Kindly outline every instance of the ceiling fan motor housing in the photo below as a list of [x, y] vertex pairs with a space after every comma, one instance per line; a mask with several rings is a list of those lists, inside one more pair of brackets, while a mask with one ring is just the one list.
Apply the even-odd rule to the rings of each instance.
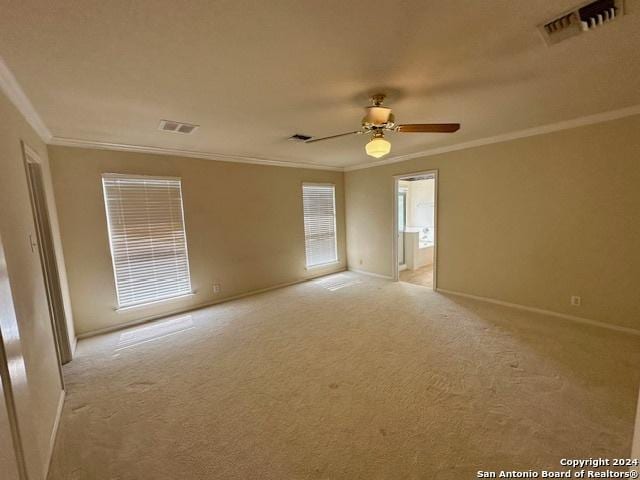
[[362, 134], [367, 134], [371, 136], [370, 141], [366, 144], [365, 149], [367, 155], [377, 158], [381, 158], [391, 152], [391, 143], [384, 138], [384, 133], [388, 131], [403, 133], [451, 133], [457, 131], [461, 125], [452, 123], [440, 124], [416, 124], [396, 125], [394, 116], [391, 112], [391, 108], [382, 106], [385, 96], [384, 94], [377, 94], [370, 97], [372, 105], [365, 108], [365, 116], [362, 118], [361, 129], [355, 131], [334, 135], [327, 137], [306, 139], [304, 143], [313, 143], [348, 136]]
[[366, 108], [366, 113], [362, 121], [363, 126], [368, 127], [381, 127], [385, 126], [389, 123], [393, 123], [394, 116], [391, 112], [391, 108], [379, 106], [370, 106]]

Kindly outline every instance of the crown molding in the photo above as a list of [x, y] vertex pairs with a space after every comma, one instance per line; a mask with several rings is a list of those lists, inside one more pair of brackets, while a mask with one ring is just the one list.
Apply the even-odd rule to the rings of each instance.
[[347, 172], [401, 162], [409, 160], [498, 143], [565, 130], [618, 119], [640, 114], [640, 104], [616, 110], [599, 113], [559, 122], [442, 147], [429, 149], [409, 154], [395, 156], [382, 160], [343, 167], [328, 166], [314, 163], [294, 162], [284, 160], [240, 155], [234, 155], [158, 147], [113, 143], [53, 136], [0, 55], [0, 88], [45, 143], [53, 145], [144, 153], [179, 156], [229, 162], [296, 168]]
[[211, 160], [229, 162], [294, 168], [336, 171], [344, 171], [343, 167], [334, 167], [310, 163], [294, 162], [257, 157], [238, 155], [233, 155], [187, 150], [148, 146], [103, 142], [59, 137], [53, 136], [48, 143], [51, 145], [106, 150], [112, 150], [130, 152], [178, 156]]
[[45, 143], [51, 141], [52, 135], [46, 126], [30, 101], [22, 89], [14, 76], [0, 55], [0, 88], [9, 99], [20, 112], [26, 120]]
[[375, 162], [344, 167], [345, 172], [375, 167], [384, 165], [456, 151], [529, 137], [610, 121], [640, 114], [640, 105], [633, 106], [624, 108], [581, 117], [556, 123], [544, 125], [527, 129], [461, 143], [443, 147], [429, 149], [409, 154], [396, 156]]
[[296, 168], [336, 171], [344, 171], [343, 167], [335, 167], [311, 163], [293, 162], [283, 160], [239, 155], [233, 155], [157, 147], [113, 143], [58, 137], [54, 137], [47, 127], [2, 57], [0, 55], [0, 90], [5, 94], [35, 131], [46, 144], [84, 148], [88, 148], [179, 156], [229, 162]]
[[640, 104], [629, 107], [576, 118], [569, 120], [535, 127], [527, 129], [442, 147], [429, 149], [409, 154], [395, 156], [384, 160], [344, 167], [337, 167], [248, 156], [223, 154], [137, 145], [112, 143], [57, 137], [50, 137], [47, 143], [54, 145], [145, 153], [180, 156], [238, 163], [244, 163], [296, 168], [300, 168], [347, 172], [401, 162], [417, 158], [421, 158], [456, 151], [510, 141], [517, 139], [541, 135], [574, 128], [610, 121], [640, 114]]

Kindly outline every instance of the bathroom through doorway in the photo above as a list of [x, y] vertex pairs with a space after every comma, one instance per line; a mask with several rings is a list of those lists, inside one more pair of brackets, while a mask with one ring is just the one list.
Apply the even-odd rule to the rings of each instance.
[[436, 285], [436, 256], [437, 216], [436, 212], [437, 194], [437, 171], [431, 171], [394, 177], [395, 187], [394, 192], [394, 247], [393, 251], [394, 265], [394, 279], [434, 289]]

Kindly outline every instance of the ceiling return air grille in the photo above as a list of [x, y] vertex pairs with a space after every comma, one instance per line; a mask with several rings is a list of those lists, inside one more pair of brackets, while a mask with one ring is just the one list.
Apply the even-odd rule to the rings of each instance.
[[582, 5], [562, 14], [538, 27], [548, 45], [552, 45], [577, 35], [591, 31], [615, 20], [624, 14], [624, 9], [623, 0], [597, 0]]
[[162, 131], [167, 132], [183, 134], [190, 134], [194, 132], [199, 126], [197, 125], [180, 122], [168, 120], [161, 120], [158, 129]]

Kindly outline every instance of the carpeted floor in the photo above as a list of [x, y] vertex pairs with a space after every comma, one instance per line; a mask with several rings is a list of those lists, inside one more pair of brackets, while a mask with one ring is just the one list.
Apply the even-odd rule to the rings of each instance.
[[625, 457], [629, 455], [640, 374], [640, 338], [559, 319], [435, 293], [424, 287], [345, 273], [208, 308], [117, 333], [80, 341], [77, 358], [65, 368], [68, 391], [49, 479], [56, 480], [297, 479], [476, 479], [476, 470], [558, 468], [560, 458]]
[[404, 270], [399, 273], [399, 280], [401, 281], [423, 286], [433, 288], [433, 265], [429, 265], [427, 266], [421, 267], [415, 270]]

